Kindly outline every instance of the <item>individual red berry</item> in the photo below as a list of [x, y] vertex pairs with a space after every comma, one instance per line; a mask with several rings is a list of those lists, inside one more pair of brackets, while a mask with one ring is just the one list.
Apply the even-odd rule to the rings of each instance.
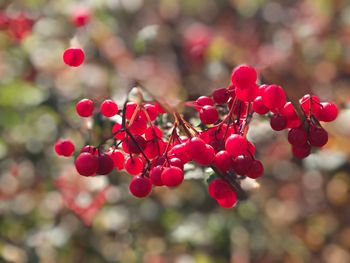
[[267, 108], [272, 109], [280, 108], [284, 106], [286, 102], [286, 96], [284, 91], [280, 86], [276, 85], [270, 85], [265, 88], [263, 93], [262, 95], [262, 99], [264, 104]]
[[308, 140], [311, 146], [320, 147], [324, 146], [328, 141], [328, 134], [323, 128], [319, 127], [311, 127], [309, 131], [308, 138]]
[[255, 179], [261, 177], [264, 171], [264, 168], [262, 164], [259, 160], [253, 160], [251, 166], [246, 175], [247, 176], [250, 178]]
[[239, 155], [233, 159], [233, 166], [236, 173], [240, 175], [246, 175], [251, 167], [253, 163], [253, 162], [252, 158], [248, 155]]
[[297, 128], [293, 128], [289, 131], [288, 135], [288, 139], [289, 143], [295, 146], [302, 146], [306, 144], [307, 142], [307, 133], [303, 127], [299, 127]]
[[145, 133], [147, 126], [147, 122], [139, 116], [140, 117], [135, 118], [133, 122], [129, 127], [130, 132], [135, 135], [141, 135]]
[[201, 138], [197, 137], [193, 137], [186, 142], [186, 149], [187, 153], [191, 159], [192, 159], [198, 156], [199, 155], [203, 154], [204, 151], [205, 153], [206, 148], [206, 144]]
[[80, 48], [69, 48], [65, 50], [63, 54], [63, 59], [64, 63], [72, 67], [76, 67], [80, 66], [83, 62], [85, 57], [83, 50]]
[[280, 111], [280, 112], [287, 120], [287, 128], [296, 128], [300, 126], [301, 125], [301, 121], [292, 103], [291, 102], [287, 102]]
[[222, 199], [227, 197], [232, 191], [230, 187], [227, 182], [220, 178], [216, 178], [209, 183], [208, 188], [209, 195], [213, 198], [218, 199]]
[[141, 173], [143, 169], [144, 164], [140, 157], [130, 157], [126, 159], [125, 165], [125, 169], [129, 174], [133, 175], [137, 175]]
[[270, 121], [270, 125], [272, 129], [276, 131], [280, 131], [286, 128], [287, 124], [287, 119], [282, 115], [278, 114], [274, 114], [271, 118]]
[[118, 112], [118, 105], [113, 101], [109, 99], [106, 100], [101, 103], [100, 107], [100, 111], [103, 116], [107, 117], [111, 117], [115, 116]]
[[72, 141], [68, 139], [61, 139], [56, 142], [54, 148], [57, 155], [62, 156], [68, 157], [72, 155], [74, 153], [75, 147]]
[[217, 88], [219, 89], [215, 89], [212, 94], [214, 102], [218, 104], [223, 104], [227, 103], [228, 99], [230, 98], [230, 94], [228, 90], [225, 88]]
[[223, 150], [219, 152], [215, 155], [214, 164], [220, 171], [225, 172], [233, 168], [233, 161], [231, 156], [228, 152]]
[[161, 178], [161, 175], [164, 169], [165, 168], [161, 165], [157, 165], [159, 166], [156, 166], [150, 170], [149, 177], [153, 185], [159, 186], [163, 186], [164, 185]]
[[169, 160], [169, 165], [172, 166], [180, 168], [182, 171], [184, 167], [184, 166], [181, 160], [181, 159], [175, 157], [170, 159]]
[[262, 100], [262, 98], [263, 97], [260, 96], [256, 97], [253, 103], [253, 108], [255, 112], [261, 115], [263, 115], [269, 112], [269, 108], [267, 108], [264, 104]]
[[221, 199], [216, 199], [219, 205], [224, 208], [231, 208], [235, 206], [237, 199], [236, 195], [232, 190], [225, 198]]
[[304, 112], [308, 117], [312, 114], [316, 116], [318, 116], [319, 110], [321, 106], [320, 101], [320, 99], [316, 96], [312, 96], [309, 94], [305, 94], [299, 101], [299, 102]]
[[196, 104], [199, 106], [205, 106], [209, 105], [212, 106], [214, 105], [214, 101], [209, 97], [205, 96], [201, 96], [196, 100]]
[[160, 139], [162, 138], [162, 133], [163, 133], [161, 129], [156, 126], [151, 126], [153, 127], [148, 127], [145, 132], [145, 136], [146, 140], [152, 140], [157, 138]]
[[202, 122], [202, 123], [207, 124], [213, 124], [216, 122], [217, 122], [219, 116], [217, 111], [215, 107], [214, 106], [206, 105], [208, 106], [204, 106], [200, 111], [200, 118]]
[[139, 176], [135, 176], [131, 181], [129, 186], [129, 190], [132, 195], [138, 198], [143, 198], [147, 196], [151, 193], [152, 189], [152, 184], [150, 180], [146, 177]]
[[95, 175], [98, 168], [98, 160], [96, 156], [91, 154], [92, 153], [84, 152], [79, 154], [75, 161], [75, 166], [77, 171], [80, 175], [87, 176], [91, 176]]
[[225, 147], [226, 151], [234, 157], [241, 155], [246, 153], [248, 146], [247, 140], [242, 136], [237, 134], [234, 134], [227, 138], [227, 139], [225, 143]]
[[329, 122], [334, 121], [337, 117], [338, 113], [338, 109], [336, 105], [334, 103], [330, 102], [324, 102], [326, 103], [321, 103], [321, 106], [318, 113], [319, 116], [318, 117], [320, 121]]
[[109, 155], [105, 154], [102, 154], [98, 156], [98, 167], [96, 173], [100, 175], [106, 175], [110, 173], [113, 169], [114, 168], [114, 164], [113, 160]]
[[77, 9], [79, 10], [75, 10], [71, 17], [72, 23], [77, 27], [81, 27], [86, 25], [90, 20], [91, 14], [89, 10], [87, 9]]
[[255, 83], [257, 79], [257, 75], [256, 71], [253, 67], [246, 65], [240, 65], [233, 69], [232, 73], [231, 78], [233, 85], [243, 90], [244, 89], [248, 88], [253, 84]]
[[194, 158], [192, 159], [195, 161], [200, 165], [207, 166], [205, 165], [210, 165], [214, 160], [215, 156], [215, 152], [214, 148], [210, 145], [206, 144], [206, 148], [205, 151], [198, 155]]
[[122, 152], [113, 150], [114, 151], [112, 151], [108, 153], [112, 159], [114, 164], [114, 167], [119, 170], [122, 170], [124, 167], [124, 154]]
[[125, 131], [121, 131], [122, 127], [123, 126], [119, 123], [115, 123], [112, 128], [112, 133], [113, 133], [115, 138], [119, 140], [123, 140], [125, 138], [126, 134], [126, 132]]
[[177, 167], [171, 167], [173, 166], [166, 168], [163, 171], [161, 175], [161, 179], [164, 184], [165, 185], [169, 187], [175, 187], [181, 184], [184, 179], [184, 177], [183, 170]]
[[93, 101], [89, 99], [81, 99], [76, 105], [76, 110], [77, 114], [81, 117], [88, 117], [92, 116], [94, 108]]
[[187, 150], [186, 144], [184, 143], [176, 145], [173, 147], [172, 147], [168, 154], [169, 157], [175, 157], [180, 158], [183, 164], [187, 163], [192, 159], [188, 153]]
[[298, 146], [292, 145], [292, 152], [295, 157], [299, 159], [301, 159], [305, 158], [310, 155], [311, 151], [311, 146], [307, 144], [306, 144], [302, 146]]
[[258, 91], [259, 87], [254, 83], [248, 87], [244, 88], [246, 89], [236, 88], [236, 93], [235, 93], [237, 98], [245, 102], [251, 102], [255, 100], [258, 95]]

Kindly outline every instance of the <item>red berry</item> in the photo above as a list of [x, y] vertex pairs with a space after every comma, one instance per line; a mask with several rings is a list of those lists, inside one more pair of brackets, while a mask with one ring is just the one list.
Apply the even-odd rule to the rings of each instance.
[[[143, 105], [143, 108], [140, 114], [142, 118], [146, 121], [153, 121], [157, 118], [158, 114], [158, 110], [156, 106], [152, 104], [146, 103], [148, 104]], [[147, 116], [146, 114], [147, 112]]]
[[83, 62], [85, 57], [83, 50], [80, 48], [69, 48], [65, 50], [63, 54], [63, 59], [64, 63], [72, 67], [76, 67], [80, 66]]
[[103, 101], [100, 107], [100, 111], [103, 116], [107, 117], [111, 117], [115, 116], [118, 112], [118, 105], [113, 101], [109, 99]]
[[225, 198], [221, 199], [217, 199], [218, 204], [222, 207], [225, 208], [233, 208], [231, 207], [235, 206], [237, 199], [236, 195], [232, 190]]
[[193, 137], [186, 142], [186, 149], [187, 153], [191, 159], [193, 159], [199, 155], [203, 154], [204, 151], [205, 153], [206, 148], [206, 144], [201, 138], [197, 137]]
[[163, 186], [164, 185], [161, 178], [161, 175], [164, 169], [162, 165], [155, 166], [157, 167], [152, 168], [149, 174], [150, 179], [153, 185], [159, 186]]
[[80, 175], [86, 176], [90, 176], [95, 175], [98, 168], [98, 161], [97, 157], [89, 153], [85, 152], [79, 154], [75, 161], [75, 165], [76, 169]]
[[168, 154], [169, 157], [176, 157], [180, 159], [181, 159], [182, 163], [184, 164], [188, 162], [192, 159], [188, 153], [187, 150], [186, 144], [184, 143], [176, 145], [173, 147], [172, 147]]
[[228, 99], [230, 98], [230, 94], [226, 88], [220, 88], [215, 90], [214, 90], [212, 94], [214, 102], [218, 104], [223, 104], [227, 103]]
[[316, 96], [312, 96], [309, 94], [305, 94], [299, 101], [299, 102], [303, 110], [308, 117], [312, 114], [316, 116], [318, 116], [318, 113], [321, 106], [320, 101], [320, 99]]
[[233, 168], [233, 161], [231, 155], [226, 151], [220, 151], [215, 155], [214, 164], [220, 171], [225, 172]]
[[245, 102], [251, 102], [255, 100], [255, 99], [258, 95], [258, 91], [259, 87], [254, 83], [248, 87], [244, 88], [246, 89], [236, 88], [236, 93], [235, 93], [237, 98]]
[[113, 169], [114, 168], [114, 164], [113, 160], [109, 155], [105, 154], [102, 154], [98, 156], [98, 167], [96, 173], [100, 175], [106, 175], [110, 173]]
[[136, 110], [137, 106], [137, 104], [133, 102], [129, 102], [128, 104], [127, 102], [125, 114], [126, 119], [130, 120], [131, 119], [133, 115], [135, 110]]
[[284, 106], [286, 102], [286, 96], [284, 91], [280, 86], [276, 85], [270, 85], [265, 88], [263, 93], [262, 95], [262, 99], [264, 104], [267, 108], [272, 109], [280, 108]]
[[233, 69], [232, 73], [231, 78], [233, 85], [243, 90], [244, 89], [248, 88], [253, 84], [255, 83], [257, 79], [257, 75], [256, 71], [253, 67], [246, 65], [240, 65]]
[[92, 154], [93, 155], [97, 155], [99, 151], [98, 150], [98, 149], [93, 146], [89, 145], [85, 145], [81, 150], [80, 153], [87, 152]]
[[161, 175], [161, 179], [164, 184], [165, 185], [169, 187], [175, 187], [181, 184], [184, 179], [184, 177], [183, 170], [177, 167], [170, 167], [164, 169]]
[[89, 10], [85, 9], [78, 9], [80, 10], [75, 10], [73, 14], [72, 15], [71, 19], [73, 24], [78, 27], [81, 27], [85, 25], [90, 21], [90, 17], [91, 15]]
[[112, 133], [113, 133], [115, 138], [119, 140], [123, 140], [125, 138], [126, 134], [126, 132], [124, 131], [120, 131], [122, 127], [123, 126], [119, 123], [115, 123], [112, 128]]
[[230, 154], [234, 157], [238, 156], [239, 155], [245, 154], [248, 148], [248, 144], [246, 139], [242, 136], [237, 134], [234, 134], [227, 138], [227, 139], [225, 143], [225, 148], [229, 154]]
[[311, 146], [320, 147], [324, 146], [328, 141], [328, 134], [323, 128], [319, 127], [311, 127], [308, 136], [308, 140]]
[[125, 165], [125, 169], [129, 174], [133, 175], [137, 175], [141, 173], [143, 169], [144, 164], [140, 157], [130, 157], [128, 158], [127, 159]]
[[77, 114], [81, 117], [88, 117], [92, 116], [94, 108], [93, 101], [89, 99], [81, 99], [76, 105], [76, 110]]
[[200, 118], [202, 122], [202, 123], [207, 124], [213, 124], [216, 122], [217, 122], [219, 116], [217, 111], [215, 107], [214, 106], [206, 105], [208, 106], [204, 106], [200, 111]]
[[114, 151], [112, 151], [108, 153], [112, 159], [114, 164], [114, 167], [119, 170], [122, 170], [124, 167], [124, 154], [122, 152], [113, 150]]
[[57, 155], [62, 156], [68, 157], [72, 155], [74, 153], [75, 147], [72, 141], [68, 139], [61, 139], [56, 142], [54, 148]]
[[257, 97], [256, 97], [253, 103], [253, 108], [255, 112], [261, 115], [263, 115], [269, 112], [269, 110], [264, 104], [262, 100], [262, 98], [263, 97], [259, 96]]
[[224, 180], [220, 178], [216, 178], [209, 183], [208, 188], [209, 195], [213, 198], [218, 199], [222, 199], [227, 197], [232, 191], [230, 188], [230, 186]]
[[136, 135], [132, 138], [129, 136], [126, 138], [122, 145], [124, 151], [128, 153], [140, 154], [141, 152], [141, 150], [145, 150], [147, 146], [147, 142], [146, 141], [143, 137], [139, 135]]
[[299, 159], [301, 159], [305, 158], [310, 155], [311, 151], [311, 146], [307, 144], [306, 144], [302, 146], [298, 146], [292, 145], [292, 152], [295, 157]]
[[307, 133], [303, 127], [299, 127], [297, 128], [293, 128], [289, 131], [288, 135], [288, 139], [289, 143], [295, 146], [302, 146], [306, 144], [307, 140]]
[[246, 175], [251, 167], [253, 162], [252, 158], [250, 156], [246, 155], [239, 155], [233, 159], [233, 166], [236, 173], [240, 175]]
[[143, 119], [140, 117], [136, 117], [133, 122], [129, 127], [130, 132], [135, 135], [141, 135], [145, 133], [147, 126], [147, 122]]
[[276, 131], [280, 131], [286, 128], [287, 124], [287, 120], [283, 115], [277, 114], [275, 114], [271, 117], [270, 122], [271, 128]]
[[145, 136], [146, 140], [150, 140], [158, 138], [158, 139], [162, 138], [162, 130], [156, 126], [151, 126], [153, 127], [148, 127], [145, 132]]
[[300, 126], [301, 125], [301, 121], [292, 103], [291, 102], [287, 102], [281, 110], [280, 112], [287, 120], [287, 128], [295, 128]]
[[182, 171], [184, 167], [184, 166], [181, 160], [181, 159], [175, 157], [170, 159], [169, 160], [169, 165], [172, 166], [180, 168]]
[[196, 104], [199, 106], [206, 106], [208, 105], [213, 106], [214, 104], [213, 100], [209, 97], [205, 96], [201, 96], [196, 100]]
[[152, 189], [152, 184], [150, 180], [146, 177], [136, 176], [131, 180], [129, 187], [129, 190], [132, 195], [138, 198], [143, 198], [147, 196], [151, 193]]
[[338, 113], [338, 109], [336, 105], [334, 103], [328, 102], [324, 102], [326, 103], [321, 103], [321, 106], [318, 113], [319, 116], [318, 117], [320, 121], [329, 122], [334, 121], [337, 117]]
[[210, 145], [206, 144], [206, 148], [204, 152], [201, 153], [192, 159], [195, 161], [199, 164], [204, 166], [206, 165], [210, 165], [214, 160], [215, 156], [215, 152], [214, 148]]
[[253, 162], [249, 170], [246, 175], [251, 178], [254, 179], [255, 179], [262, 176], [263, 172], [264, 172], [264, 168], [262, 164], [259, 160], [253, 160]]

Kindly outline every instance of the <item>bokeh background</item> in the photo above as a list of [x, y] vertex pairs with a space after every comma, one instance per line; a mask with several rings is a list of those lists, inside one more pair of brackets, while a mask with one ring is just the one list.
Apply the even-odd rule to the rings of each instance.
[[[349, 162], [350, 137], [350, 3], [345, 0], [306, 0], [302, 1], [228, 0], [207, 1], [195, 0], [87, 0], [83, 1], [55, 0], [0, 0], [0, 262], [62, 262], [66, 263], [95, 262], [200, 263], [245, 262], [313, 262], [350, 263], [350, 168]], [[284, 87], [290, 100], [296, 101], [306, 93], [316, 94], [324, 101], [330, 100], [336, 102], [342, 110], [334, 123], [325, 126], [330, 135], [329, 145], [302, 161], [293, 160], [284, 132], [272, 132], [266, 119], [258, 118], [252, 123], [249, 136], [257, 146], [259, 159], [264, 162], [266, 173], [256, 184], [250, 184], [250, 198], [233, 209], [223, 210], [208, 196], [205, 183], [206, 172], [198, 168], [191, 169], [186, 175], [188, 180], [180, 187], [174, 190], [158, 189], [146, 200], [137, 200], [128, 194], [129, 175], [115, 172], [108, 177], [83, 178], [77, 175], [72, 164], [74, 160], [55, 157], [52, 146], [58, 138], [72, 137], [78, 147], [84, 144], [80, 131], [89, 126], [75, 115], [73, 103], [86, 96], [98, 101], [110, 96], [121, 104], [133, 82], [141, 81], [148, 90], [175, 103], [211, 93], [214, 88], [228, 85], [232, 68], [239, 63], [249, 63], [258, 69], [262, 83], [277, 83]], [[62, 51], [71, 46], [81, 46], [87, 55], [83, 66], [74, 69], [62, 64]], [[91, 20], [86, 26], [77, 28], [71, 22], [72, 16], [82, 8], [91, 11]], [[82, 209], [93, 204], [96, 209]]]

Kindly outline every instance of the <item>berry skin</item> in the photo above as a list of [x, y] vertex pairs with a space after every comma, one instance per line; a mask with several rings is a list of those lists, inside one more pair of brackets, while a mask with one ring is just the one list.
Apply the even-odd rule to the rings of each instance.
[[77, 114], [81, 117], [88, 117], [92, 116], [94, 108], [93, 101], [89, 99], [81, 99], [76, 105], [76, 110]]
[[305, 158], [310, 155], [311, 151], [311, 146], [307, 144], [306, 144], [302, 146], [296, 146], [292, 145], [292, 152], [295, 157], [299, 159], [301, 159]]
[[276, 131], [280, 131], [286, 128], [287, 124], [287, 119], [282, 115], [278, 114], [274, 114], [271, 118], [270, 121], [270, 125], [272, 129]]
[[259, 160], [253, 160], [253, 162], [249, 170], [246, 175], [250, 178], [255, 179], [261, 177], [264, 171], [264, 168], [262, 164]]
[[200, 165], [207, 166], [205, 165], [210, 165], [214, 160], [215, 156], [215, 152], [214, 148], [210, 145], [206, 144], [206, 148], [204, 152], [201, 153], [194, 158], [192, 159], [195, 161]]
[[232, 72], [231, 78], [233, 85], [239, 88], [240, 89], [245, 89], [256, 82], [257, 78], [257, 74], [255, 69], [253, 67], [246, 65], [240, 65], [235, 68]]
[[62, 156], [68, 157], [72, 155], [74, 153], [75, 147], [72, 141], [68, 139], [62, 139], [64, 140], [59, 140], [55, 143], [54, 148], [57, 155]]
[[166, 168], [164, 169], [161, 175], [161, 179], [164, 184], [165, 185], [169, 187], [175, 187], [179, 185], [183, 182], [184, 178], [184, 176], [183, 172], [180, 168], [171, 166], [172, 167]]
[[217, 111], [215, 107], [210, 105], [205, 105], [200, 111], [200, 118], [202, 122], [202, 123], [207, 124], [213, 124], [217, 121], [219, 116]]
[[135, 135], [134, 137], [133, 135], [134, 141], [129, 135], [122, 144], [123, 148], [124, 151], [128, 153], [140, 154], [141, 152], [141, 150], [145, 150], [147, 146], [147, 142], [146, 141], [143, 137], [139, 135]]
[[263, 97], [259, 96], [257, 97], [256, 97], [253, 103], [253, 108], [255, 112], [261, 115], [263, 115], [269, 112], [269, 110], [264, 104], [262, 100], [262, 98]]
[[262, 99], [265, 106], [270, 109], [275, 109], [280, 108], [284, 106], [286, 102], [286, 96], [284, 91], [280, 86], [276, 85], [270, 85], [265, 88], [263, 93], [262, 95]]
[[98, 168], [98, 161], [97, 157], [88, 152], [84, 152], [80, 154], [79, 154], [75, 161], [75, 166], [77, 171], [80, 175], [87, 176], [91, 176], [95, 175]]
[[307, 141], [307, 132], [302, 128], [304, 127], [299, 127], [297, 128], [293, 128], [289, 131], [288, 135], [288, 139], [289, 143], [293, 145], [294, 146], [300, 146], [298, 147], [305, 145]]
[[162, 130], [156, 126], [152, 126], [154, 127], [148, 127], [145, 132], [145, 136], [146, 140], [152, 140], [156, 138], [162, 138], [162, 134], [163, 134]]
[[213, 198], [218, 199], [222, 199], [227, 197], [232, 191], [230, 188], [230, 187], [224, 180], [220, 178], [216, 178], [209, 183], [208, 188], [209, 195]]
[[257, 96], [258, 96], [258, 93], [259, 87], [254, 83], [244, 89], [238, 88], [236, 90], [236, 97], [245, 102], [250, 102], [254, 101]]
[[143, 119], [140, 117], [136, 117], [133, 122], [129, 127], [130, 132], [134, 135], [141, 135], [145, 133], [147, 126], [147, 122]]
[[328, 102], [324, 102], [326, 103], [321, 103], [321, 106], [318, 112], [318, 117], [320, 121], [329, 122], [334, 121], [337, 117], [338, 113], [338, 109], [336, 105], [334, 103]]
[[114, 168], [114, 164], [113, 160], [109, 155], [105, 154], [102, 154], [98, 156], [98, 167], [96, 173], [100, 175], [106, 175], [110, 173], [113, 169]]
[[220, 171], [225, 172], [233, 168], [233, 162], [232, 158], [228, 152], [223, 150], [219, 152], [215, 155], [214, 164]]
[[239, 155], [233, 159], [233, 166], [236, 173], [240, 175], [246, 175], [251, 167], [253, 163], [253, 161], [251, 157], [247, 155]]
[[133, 175], [137, 175], [141, 173], [144, 165], [142, 160], [138, 157], [129, 157], [126, 161], [125, 165], [125, 169], [129, 174]]
[[169, 151], [168, 156], [171, 157], [175, 157], [179, 158], [182, 162], [184, 164], [188, 162], [192, 159], [188, 153], [187, 150], [186, 144], [184, 143], [176, 145]]
[[72, 67], [76, 67], [80, 66], [83, 62], [85, 57], [85, 55], [82, 49], [80, 48], [69, 48], [65, 50], [63, 54], [63, 59], [64, 63]]
[[215, 90], [214, 90], [212, 94], [214, 102], [218, 104], [223, 104], [227, 103], [228, 99], [230, 98], [230, 94], [226, 88], [220, 88]]
[[324, 146], [328, 141], [328, 134], [323, 128], [319, 127], [311, 127], [308, 136], [308, 140], [311, 146], [320, 147]]
[[118, 170], [122, 170], [124, 167], [124, 154], [122, 152], [113, 150], [114, 151], [112, 151], [108, 153], [112, 159], [113, 160], [114, 168], [116, 168]]
[[125, 113], [126, 119], [130, 120], [131, 119], [133, 115], [135, 110], [136, 110], [137, 106], [137, 104], [133, 102], [129, 102], [128, 104], [127, 102], [126, 109]]
[[221, 199], [217, 199], [218, 204], [222, 207], [225, 208], [231, 208], [235, 206], [237, 199], [236, 195], [232, 190], [225, 198]]
[[126, 134], [126, 132], [124, 131], [121, 132], [120, 129], [121, 131], [122, 125], [119, 123], [115, 123], [112, 128], [112, 133], [113, 133], [115, 138], [119, 140], [123, 140], [125, 138]]
[[313, 114], [318, 117], [318, 113], [320, 108], [320, 99], [316, 96], [312, 96], [309, 94], [305, 94], [299, 101], [299, 102], [303, 110], [308, 117], [311, 115], [309, 114]]
[[182, 162], [179, 158], [174, 157], [174, 158], [169, 159], [169, 165], [172, 166], [180, 168], [182, 171], [184, 167], [184, 166]]
[[301, 121], [292, 103], [291, 102], [287, 102], [280, 111], [283, 116], [287, 119], [287, 128], [295, 128], [300, 126], [301, 125]]
[[[140, 114], [143, 120], [148, 121], [148, 116], [150, 120], [153, 121], [157, 118], [158, 114], [158, 110], [156, 106], [152, 104], [145, 104]], [[147, 112], [147, 116], [146, 114]]]
[[248, 146], [247, 140], [242, 136], [237, 134], [234, 134], [227, 138], [226, 142], [225, 143], [225, 147], [226, 151], [234, 157], [241, 155], [246, 153]]
[[100, 107], [100, 111], [103, 116], [107, 117], [111, 117], [115, 116], [118, 112], [118, 105], [113, 101], [109, 99], [106, 100], [101, 103]]
[[162, 165], [159, 165], [151, 169], [150, 174], [149, 172], [149, 177], [153, 185], [158, 186], [162, 186], [164, 185], [161, 178], [161, 175], [164, 169]]
[[191, 159], [193, 159], [200, 155], [204, 153], [206, 149], [206, 144], [202, 139], [197, 137], [194, 137], [187, 141], [185, 145], [187, 153]]
[[132, 195], [138, 198], [143, 198], [147, 196], [151, 193], [152, 189], [152, 184], [150, 180], [146, 177], [136, 176], [131, 180], [129, 187], [129, 190]]
[[205, 106], [209, 105], [212, 106], [214, 105], [214, 101], [209, 97], [205, 96], [201, 96], [196, 100], [196, 104], [199, 106]]

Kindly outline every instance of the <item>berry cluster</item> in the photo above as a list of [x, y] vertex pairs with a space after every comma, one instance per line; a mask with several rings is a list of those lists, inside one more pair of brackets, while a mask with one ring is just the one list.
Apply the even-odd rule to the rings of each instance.
[[[256, 179], [263, 175], [264, 169], [262, 163], [254, 157], [255, 147], [246, 137], [254, 112], [270, 117], [271, 128], [278, 131], [289, 128], [288, 140], [292, 145], [292, 152], [296, 157], [305, 158], [310, 152], [311, 146], [322, 147], [328, 140], [327, 132], [321, 127], [320, 121], [331, 121], [335, 119], [338, 111], [334, 103], [327, 102], [322, 104], [316, 96], [304, 95], [297, 110], [291, 102], [287, 102], [284, 90], [279, 85], [257, 85], [257, 74], [255, 69], [244, 64], [235, 68], [232, 73], [232, 81], [228, 88], [219, 88], [213, 91], [212, 96], [201, 96], [197, 100], [187, 102], [186, 105], [195, 109], [198, 113], [201, 121], [200, 130], [192, 125], [176, 111], [166, 112], [158, 102], [146, 102], [141, 99], [134, 102], [127, 100], [121, 110], [114, 101], [107, 99], [101, 103], [97, 113], [93, 100], [83, 99], [76, 104], [76, 112], [80, 117], [87, 118], [100, 114], [105, 120], [113, 123], [111, 130], [111, 143], [107, 146], [108, 138], [103, 140], [98, 146], [85, 145], [76, 156], [75, 163], [77, 172], [84, 176], [107, 175], [114, 169], [123, 170], [133, 176], [129, 186], [130, 193], [136, 197], [141, 198], [148, 196], [154, 187], [177, 187], [184, 181], [184, 165], [192, 161], [200, 166], [209, 166], [216, 173], [208, 179], [208, 192], [222, 207], [229, 208], [234, 206], [237, 200], [245, 199], [245, 194], [240, 185], [241, 180], [247, 177]], [[74, 151], [74, 146], [70, 140], [59, 140], [55, 146], [56, 154], [69, 157]], [[122, 122], [114, 122], [116, 115], [121, 117]], [[171, 119], [172, 123], [170, 129], [168, 124]]]

